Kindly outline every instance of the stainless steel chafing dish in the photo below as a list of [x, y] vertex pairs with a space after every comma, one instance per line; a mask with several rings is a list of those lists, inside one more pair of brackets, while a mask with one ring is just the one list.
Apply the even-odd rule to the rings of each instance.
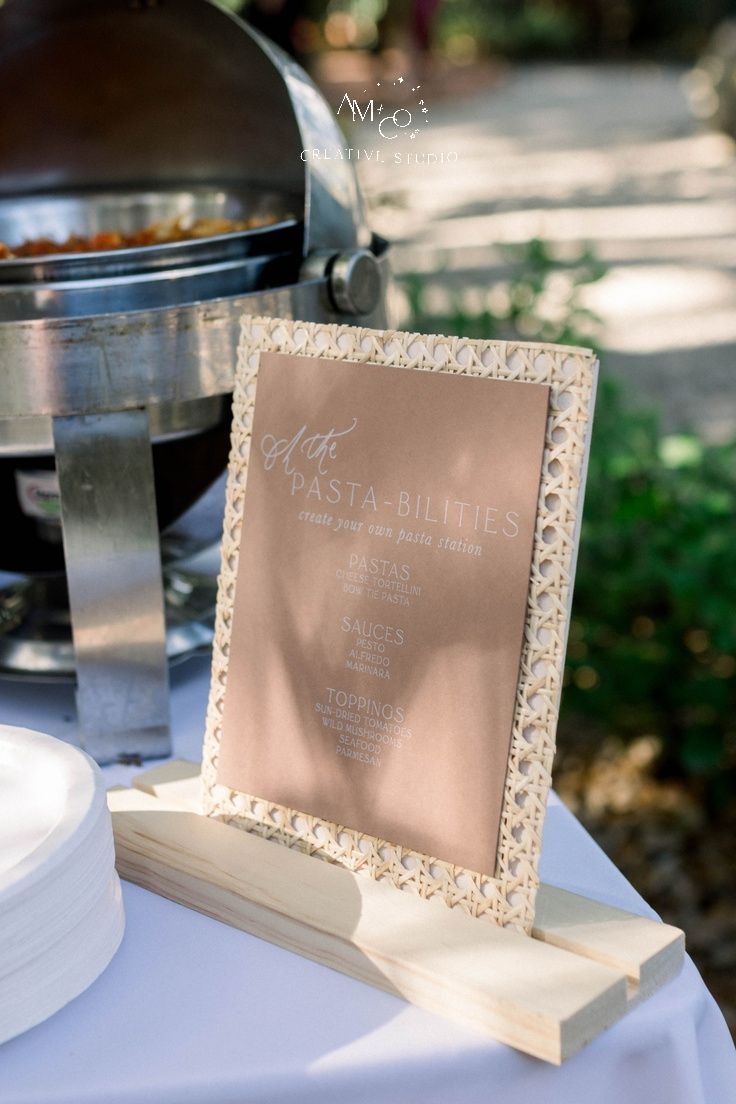
[[0, 571], [11, 574], [0, 591], [0, 671], [15, 677], [76, 676], [79, 718], [86, 746], [98, 760], [165, 754], [169, 749], [168, 660], [208, 638], [207, 620], [183, 616], [176, 592], [167, 610], [160, 561], [170, 573], [179, 556], [216, 539], [221, 523], [221, 499], [205, 493], [223, 472], [228, 449], [229, 412], [240, 316], [245, 312], [384, 325], [387, 247], [369, 233], [351, 164], [302, 160], [301, 150], [343, 145], [332, 112], [304, 72], [271, 44], [207, 0], [7, 0], [0, 12], [0, 241], [91, 235], [100, 230], [132, 231], [168, 217], [266, 218], [269, 223], [251, 230], [141, 247], [0, 260]]

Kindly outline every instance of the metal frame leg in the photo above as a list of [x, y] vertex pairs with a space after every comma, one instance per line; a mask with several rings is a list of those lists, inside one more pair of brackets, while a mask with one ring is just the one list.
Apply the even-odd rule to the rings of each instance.
[[53, 432], [60, 491], [63, 537], [77, 675], [77, 703], [83, 746], [100, 763], [130, 756], [155, 757], [170, 753], [169, 720], [169, 692], [164, 603], [148, 415], [143, 409], [121, 412], [53, 418]]

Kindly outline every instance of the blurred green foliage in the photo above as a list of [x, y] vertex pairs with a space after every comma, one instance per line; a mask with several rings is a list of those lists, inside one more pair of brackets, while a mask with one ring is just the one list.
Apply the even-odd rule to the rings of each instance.
[[[662, 774], [680, 776], [714, 806], [721, 805], [736, 791], [736, 444], [709, 445], [693, 434], [664, 434], [656, 413], [633, 406], [619, 385], [605, 378], [605, 359], [597, 401], [559, 734], [584, 724], [601, 737], [611, 734], [628, 739], [646, 735], [656, 736], [662, 747], [658, 768]], [[582, 289], [604, 272], [588, 248], [562, 266], [548, 245], [535, 240], [516, 253], [517, 273], [499, 289], [490, 289], [484, 310], [469, 312], [459, 291], [451, 295], [448, 310], [429, 310], [430, 292], [422, 277], [410, 275], [403, 281], [411, 317], [409, 325], [419, 331], [590, 345], [597, 320], [582, 304]]]
[[[736, 0], [442, 0], [427, 17], [432, 48], [460, 65], [490, 55], [516, 59], [543, 58], [576, 58], [583, 60], [631, 55], [692, 60], [703, 50], [716, 25], [736, 12]], [[324, 49], [382, 49], [393, 46], [404, 48], [416, 25], [420, 6], [408, 0], [214, 0], [222, 6], [242, 13], [270, 36], [305, 56]]]
[[656, 415], [628, 408], [620, 390], [607, 381], [597, 404], [569, 648], [564, 712], [584, 714], [626, 738], [650, 733], [660, 738], [664, 753], [659, 767], [667, 773], [681, 773], [702, 784], [715, 803], [723, 802], [736, 785], [736, 442], [724, 446], [707, 445], [693, 434], [662, 435]]
[[595, 57], [619, 56], [628, 53], [692, 59], [703, 49], [715, 25], [736, 12], [735, 0], [606, 0], [596, 3], [589, 0], [445, 0], [437, 22], [438, 45], [458, 35], [467, 35], [476, 40], [485, 52], [513, 58], [558, 57], [588, 59]]
[[436, 38], [440, 49], [446, 49], [450, 54], [461, 53], [464, 43], [474, 42], [477, 54], [499, 54], [507, 58], [570, 57], [582, 49], [586, 39], [586, 22], [572, 6], [540, 0], [512, 4], [490, 0], [446, 0], [439, 13], [436, 29]]
[[[427, 282], [420, 274], [409, 273], [402, 277], [402, 286], [407, 297], [409, 314], [415, 319], [430, 319], [447, 332], [477, 338], [518, 339], [570, 344], [591, 344], [599, 328], [599, 319], [584, 305], [582, 293], [585, 287], [601, 278], [606, 271], [589, 246], [585, 246], [564, 262], [545, 241], [534, 239], [520, 247], [510, 245], [504, 249], [511, 273], [510, 279], [498, 282], [487, 294], [482, 308], [468, 306], [468, 298], [458, 291], [450, 292], [447, 307], [444, 311], [428, 308]], [[444, 267], [440, 260], [438, 268]]]

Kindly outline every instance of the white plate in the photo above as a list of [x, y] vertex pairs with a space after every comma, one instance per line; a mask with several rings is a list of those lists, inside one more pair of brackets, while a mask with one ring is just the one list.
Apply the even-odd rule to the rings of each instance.
[[104, 782], [96, 764], [82, 751], [50, 736], [26, 729], [0, 725], [0, 913], [16, 895], [24, 894], [65, 862], [99, 822], [106, 801]]
[[105, 969], [118, 949], [124, 933], [124, 915], [119, 881], [116, 873], [111, 870], [104, 893], [76, 927], [48, 945], [44, 952], [4, 978], [0, 978], [0, 1044], [41, 1023], [87, 989]]
[[110, 813], [107, 808], [104, 781], [97, 765], [82, 751], [49, 736], [29, 730], [0, 726], [0, 1043], [40, 1022], [82, 992], [107, 965], [122, 939], [124, 921], [119, 883], [115, 869]]

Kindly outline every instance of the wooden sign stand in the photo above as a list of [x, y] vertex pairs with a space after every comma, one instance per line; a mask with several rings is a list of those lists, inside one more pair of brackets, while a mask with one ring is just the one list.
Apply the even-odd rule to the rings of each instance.
[[533, 938], [470, 916], [435, 899], [428, 900], [201, 815], [199, 766], [176, 760], [137, 776], [132, 789], [116, 788], [109, 793], [120, 876], [177, 902], [406, 999], [420, 1007], [480, 1028], [496, 1039], [548, 1062], [559, 1064], [679, 972], [684, 957], [684, 935], [677, 929], [543, 884], [539, 889]]

